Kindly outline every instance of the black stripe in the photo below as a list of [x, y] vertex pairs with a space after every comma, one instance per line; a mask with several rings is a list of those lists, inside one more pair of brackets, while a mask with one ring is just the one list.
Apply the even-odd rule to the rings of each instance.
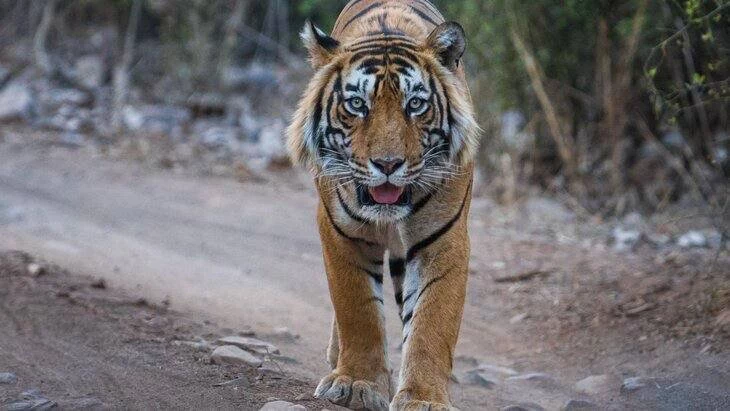
[[342, 197], [338, 187], [335, 189], [340, 204], [348, 216], [352, 219], [356, 221], [364, 224], [368, 221], [359, 216], [353, 211], [350, 209]]
[[395, 299], [396, 303], [400, 306], [403, 304], [402, 293], [401, 291], [397, 291], [395, 294]]
[[450, 229], [460, 218], [464, 209], [467, 199], [471, 191], [471, 181], [467, 190], [461, 206], [457, 214], [441, 228], [409, 249], [406, 255], [406, 261], [410, 262], [417, 252], [427, 247], [437, 240], [443, 235], [450, 230]]
[[402, 321], [404, 325], [408, 323], [411, 319], [413, 315], [413, 313], [412, 311], [408, 313], [402, 318]]
[[382, 285], [383, 283], [383, 275], [379, 273], [365, 269], [360, 267], [360, 268], [368, 274], [377, 283]]
[[414, 290], [407, 295], [405, 297], [403, 300], [405, 302], [406, 302], [415, 294], [417, 290]]
[[417, 304], [421, 297], [428, 288], [435, 283], [441, 280], [445, 277], [445, 275], [441, 275], [441, 276], [431, 279], [423, 288], [419, 293], [416, 299], [415, 304]]
[[389, 265], [390, 273], [391, 277], [399, 277], [403, 275], [405, 271], [405, 261], [402, 259], [394, 259], [389, 261]]
[[374, 246], [378, 244], [360, 238], [348, 236], [335, 222], [327, 206], [323, 204], [323, 206], [332, 225], [336, 232], [341, 236], [347, 239], [352, 241], [361, 242], [369, 246]]
[[354, 16], [343, 26], [342, 30], [346, 29], [349, 25], [359, 18], [365, 15], [372, 10], [382, 5], [383, 4], [379, 2], [375, 2], [377, 3], [374, 3], [362, 10]]
[[351, 8], [360, 2], [362, 0], [355, 0], [351, 1], [349, 5], [348, 5], [343, 9], [341, 13], [344, 13]]
[[438, 26], [438, 23], [435, 21], [428, 15], [421, 10], [420, 10], [416, 7], [414, 5], [410, 5], [410, 7], [419, 17], [435, 26]]
[[419, 212], [429, 201], [432, 197], [434, 193], [428, 193], [421, 199], [412, 206], [410, 215], [412, 216], [413, 215]]
[[369, 298], [367, 302], [377, 302], [381, 304], [385, 303], [384, 302], [382, 298], [375, 296], [373, 296]]
[[418, 45], [410, 38], [404, 35], [392, 34], [386, 35], [372, 35], [372, 36], [352, 43], [348, 43], [346, 50], [351, 51], [357, 50], [358, 48], [369, 47], [376, 45], [387, 45], [389, 44], [398, 45], [415, 49]]

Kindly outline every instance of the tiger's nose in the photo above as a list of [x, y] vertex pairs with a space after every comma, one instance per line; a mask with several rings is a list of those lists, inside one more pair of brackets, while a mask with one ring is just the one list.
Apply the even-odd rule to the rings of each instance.
[[376, 168], [382, 172], [386, 175], [390, 175], [404, 164], [405, 160], [402, 158], [384, 157], [386, 158], [379, 158], [370, 160]]

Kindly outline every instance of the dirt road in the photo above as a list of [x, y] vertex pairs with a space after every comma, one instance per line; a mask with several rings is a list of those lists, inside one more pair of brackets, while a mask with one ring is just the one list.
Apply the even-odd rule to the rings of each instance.
[[[687, 252], [674, 259], [663, 259], [655, 250], [617, 254], [571, 213], [545, 209], [539, 201], [518, 209], [503, 209], [484, 199], [476, 198], [471, 217], [472, 275], [455, 367], [454, 402], [462, 409], [492, 409], [521, 403], [525, 409], [562, 409], [569, 401], [585, 400], [601, 408], [622, 409], [730, 409], [730, 361], [726, 302], [730, 300], [727, 252], [718, 262], [712, 249]], [[91, 157], [87, 151], [39, 144], [0, 143], [0, 249], [27, 249], [75, 272], [104, 278], [110, 286], [158, 303], [164, 300], [191, 317], [212, 319], [232, 329], [252, 328], [264, 335], [284, 326], [301, 338], [280, 344], [283, 351], [301, 361], [288, 371], [312, 382], [325, 372], [324, 352], [332, 315], [314, 221], [315, 194], [306, 187], [306, 177], [292, 174], [273, 176], [268, 183], [241, 183], [227, 179], [202, 178]], [[389, 336], [400, 334], [393, 300], [387, 302]], [[621, 388], [624, 379], [641, 376], [645, 386], [634, 389]], [[399, 362], [398, 338], [391, 338], [393, 365]], [[711, 299], [699, 309], [688, 304], [707, 296]]]

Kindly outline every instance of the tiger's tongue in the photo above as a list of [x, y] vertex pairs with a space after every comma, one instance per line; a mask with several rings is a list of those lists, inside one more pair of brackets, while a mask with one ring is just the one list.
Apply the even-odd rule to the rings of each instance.
[[370, 187], [368, 190], [370, 194], [376, 203], [383, 204], [388, 204], [388, 205], [397, 203], [401, 195], [403, 194], [404, 188], [393, 185], [389, 183], [386, 183], [376, 187]]

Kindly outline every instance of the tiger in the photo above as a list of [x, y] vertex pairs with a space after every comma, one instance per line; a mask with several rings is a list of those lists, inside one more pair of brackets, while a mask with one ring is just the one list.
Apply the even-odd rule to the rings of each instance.
[[[287, 146], [293, 162], [311, 169], [318, 194], [317, 220], [326, 274], [335, 315], [326, 357], [332, 370], [317, 385], [314, 396], [351, 409], [384, 410], [433, 410], [452, 409], [448, 388], [465, 299], [470, 249], [467, 224], [471, 198], [475, 156], [480, 134], [462, 61], [467, 39], [461, 24], [447, 21], [429, 0], [352, 0], [342, 9], [330, 35], [308, 20], [301, 34], [313, 71], [287, 131]], [[385, 331], [383, 279], [390, 275], [402, 323], [402, 360], [397, 380], [391, 374]]]

